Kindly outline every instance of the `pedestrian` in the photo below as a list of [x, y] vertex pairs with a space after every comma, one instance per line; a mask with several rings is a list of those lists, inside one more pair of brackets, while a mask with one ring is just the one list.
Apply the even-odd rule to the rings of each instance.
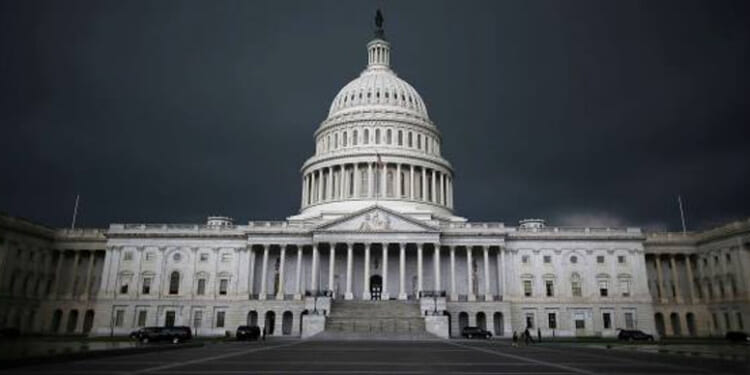
[[525, 346], [526, 345], [528, 345], [531, 340], [532, 340], [529, 332], [529, 328], [527, 327], [523, 333], [524, 339]]
[[512, 347], [518, 347], [518, 336], [516, 331], [513, 332], [512, 341]]
[[262, 332], [262, 341], [265, 341], [266, 337], [266, 328], [264, 325]]
[[541, 343], [542, 341], [542, 336], [540, 328], [538, 328], [537, 334], [538, 338], [538, 342]]

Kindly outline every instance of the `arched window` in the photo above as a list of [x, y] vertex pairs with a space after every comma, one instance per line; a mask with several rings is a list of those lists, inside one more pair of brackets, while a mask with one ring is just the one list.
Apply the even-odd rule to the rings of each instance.
[[345, 130], [343, 133], [342, 139], [343, 147], [347, 147], [347, 133]]
[[390, 145], [391, 143], [392, 145], [392, 133], [391, 129], [387, 129], [386, 134], [386, 144]]
[[379, 128], [375, 130], [375, 144], [380, 144], [380, 139], [381, 133]]
[[394, 171], [390, 170], [387, 172], [386, 179], [387, 179], [386, 192], [385, 191], [386, 196], [394, 196], [394, 190], [393, 192], [394, 184]]
[[365, 129], [363, 135], [363, 144], [369, 144], [369, 129]]
[[338, 133], [335, 133], [334, 136], [334, 143], [333, 147], [334, 149], [338, 148], [339, 142], [339, 137]]
[[408, 134], [407, 146], [409, 147], [413, 147], [413, 134], [414, 133], [410, 132]]
[[169, 290], [169, 294], [171, 295], [175, 295], [179, 293], [180, 274], [176, 271], [173, 271], [170, 276]]
[[361, 171], [360, 172], [360, 176], [359, 195], [362, 197], [368, 196], [367, 195], [369, 191], [368, 180], [368, 173]]
[[399, 130], [398, 133], [398, 144], [399, 146], [403, 146], [403, 131]]
[[354, 130], [352, 134], [352, 145], [356, 146], [358, 143], [358, 134], [357, 130]]

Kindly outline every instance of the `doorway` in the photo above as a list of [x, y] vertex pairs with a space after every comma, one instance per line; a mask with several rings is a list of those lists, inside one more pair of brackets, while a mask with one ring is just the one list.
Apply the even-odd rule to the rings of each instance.
[[370, 279], [370, 290], [371, 300], [380, 300], [382, 293], [382, 277], [379, 275], [373, 275]]
[[165, 326], [168, 327], [173, 327], [175, 323], [175, 318], [176, 316], [175, 311], [171, 310], [167, 311], [166, 310], [165, 321]]

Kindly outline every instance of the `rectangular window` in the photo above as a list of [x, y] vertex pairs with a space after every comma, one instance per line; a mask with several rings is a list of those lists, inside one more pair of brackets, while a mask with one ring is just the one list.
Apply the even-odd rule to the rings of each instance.
[[232, 254], [230, 253], [223, 253], [221, 257], [222, 262], [230, 262], [232, 259]]
[[610, 313], [606, 312], [608, 313], [603, 313], [602, 316], [603, 328], [606, 329], [611, 329], [612, 327], [611, 317], [611, 313]]
[[203, 312], [204, 311], [198, 310], [194, 312], [193, 321], [193, 327], [196, 328], [200, 328], [202, 324], [202, 320]]
[[631, 292], [631, 281], [629, 280], [620, 280], [620, 289], [623, 297], [629, 297]]
[[523, 255], [522, 258], [522, 263], [526, 264], [529, 263], [529, 256], [527, 255]]
[[582, 313], [576, 313], [574, 318], [575, 322], [575, 328], [578, 329], [585, 329], [585, 321], [584, 314]]
[[226, 295], [227, 293], [228, 283], [228, 279], [222, 279], [220, 280], [219, 293], [221, 295]]
[[553, 297], [554, 295], [554, 284], [552, 280], [545, 280], [545, 284], [546, 294], [547, 297]]
[[131, 251], [127, 251], [125, 252], [123, 257], [124, 261], [131, 261], [133, 258], [133, 253]]
[[724, 312], [725, 326], [727, 331], [732, 329], [731, 321], [730, 319], [730, 315], [728, 312]]
[[596, 257], [597, 263], [602, 264], [604, 263], [605, 257], [602, 255], [600, 255]]
[[531, 313], [527, 313], [526, 316], [526, 328], [531, 329], [535, 328], [534, 327], [534, 315]]
[[165, 320], [165, 326], [168, 327], [173, 327], [175, 323], [176, 315], [175, 311], [173, 310], [168, 310], [170, 311], [166, 311]]
[[122, 327], [124, 323], [124, 317], [125, 311], [120, 309], [121, 310], [116, 310], [115, 315], [115, 319], [114, 326], [117, 327]]
[[209, 254], [207, 253], [201, 253], [200, 256], [200, 262], [207, 262], [209, 258]]
[[145, 255], [145, 261], [149, 262], [154, 260], [155, 256], [154, 252], [146, 252]]
[[531, 280], [523, 280], [523, 282], [524, 296], [529, 297], [533, 296], [532, 295], [532, 284]]
[[123, 283], [120, 288], [120, 294], [127, 294], [128, 292], [128, 283], [126, 282], [127, 283]]
[[546, 265], [547, 264], [551, 263], [551, 256], [547, 255], [543, 256], [543, 261]]
[[198, 280], [197, 289], [196, 295], [205, 295], [206, 279], [202, 278]]
[[608, 295], [608, 282], [605, 280], [600, 280], [598, 284], [599, 284], [600, 296], [603, 297], [607, 297]]
[[218, 313], [217, 311], [216, 322], [216, 327], [219, 328], [223, 328], [225, 324], [225, 312], [223, 311], [219, 311]]
[[555, 329], [557, 328], [556, 319], [556, 313], [548, 313], [548, 328], [551, 329]]
[[618, 263], [621, 264], [625, 264], [626, 262], [626, 257], [622, 255], [619, 255], [617, 258]]
[[633, 329], [635, 328], [634, 321], [634, 314], [631, 312], [627, 312], [624, 314], [626, 330], [627, 329]]
[[152, 280], [151, 277], [146, 277], [143, 279], [142, 290], [142, 294], [150, 294], [151, 280]]
[[146, 310], [142, 310], [138, 312], [137, 325], [138, 327], [142, 327], [146, 325], [147, 316], [147, 312]]
[[581, 297], [582, 295], [582, 291], [581, 282], [579, 281], [574, 281], [571, 283], [572, 291], [572, 295], [575, 297]]

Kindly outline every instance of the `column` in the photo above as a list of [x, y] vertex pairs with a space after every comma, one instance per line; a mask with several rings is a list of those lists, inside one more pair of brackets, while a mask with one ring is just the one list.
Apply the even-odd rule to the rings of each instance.
[[430, 201], [434, 203], [437, 203], [436, 187], [436, 183], [437, 179], [436, 176], [436, 172], [433, 168], [433, 170], [431, 170], [431, 197]]
[[279, 272], [279, 286], [276, 297], [277, 300], [283, 300], [285, 297], [285, 263], [286, 249], [286, 245], [280, 245], [280, 249]]
[[322, 190], [323, 182], [322, 184], [323, 178], [323, 170], [321, 169], [317, 171], [316, 185], [317, 189], [317, 202], [321, 202], [323, 199], [323, 188]]
[[91, 280], [93, 268], [93, 264], [95, 259], [95, 251], [91, 250], [93, 251], [88, 252], [90, 253], [89, 262], [87, 268], [86, 277], [84, 287], [84, 295], [88, 298], [90, 295], [92, 290], [91, 289]]
[[317, 294], [319, 285], [318, 284], [319, 260], [319, 255], [318, 244], [314, 243], [312, 247], [312, 259], [311, 282], [311, 290], [315, 296]]
[[64, 251], [59, 251], [59, 255], [57, 264], [55, 272], [52, 294], [54, 296], [58, 296], [60, 291], [60, 287], [59, 289], [60, 283], [61, 271], [62, 265], [64, 261], [64, 255], [65, 255]]
[[405, 290], [405, 249], [406, 245], [404, 243], [400, 243], [399, 246], [399, 300], [406, 300], [407, 296]]
[[387, 197], [387, 177], [386, 179], [387, 171], [387, 163], [383, 162], [382, 163], [383, 165], [381, 173], [380, 195], [380, 196], [384, 198]]
[[374, 187], [373, 172], [372, 163], [368, 163], [368, 192], [367, 196], [371, 198], [372, 198], [374, 194]]
[[249, 255], [248, 253], [249, 258], [248, 281], [248, 289], [250, 295], [254, 294], [254, 289], [255, 267], [255, 260], [256, 256], [252, 245], [249, 245], [248, 247]]
[[270, 245], [267, 244], [263, 245], [264, 250], [261, 268], [261, 284], [259, 294], [259, 299], [264, 301], [267, 297], [267, 267], [268, 263], [269, 249]]
[[434, 264], [434, 289], [436, 292], [442, 290], [441, 285], [440, 260], [440, 244], [434, 244], [433, 262]]
[[360, 189], [360, 184], [361, 178], [359, 175], [358, 163], [354, 163], [353, 166], [354, 190], [354, 194], [353, 192], [354, 197], [360, 197], [361, 195]]
[[[656, 255], [655, 256], [655, 262], [657, 270], [657, 277], [658, 291], [660, 300], [662, 300], [666, 299], [663, 288], [663, 279], [661, 263], [660, 255], [658, 254]], [[665, 318], [665, 323], [666, 325], [667, 318]]]
[[421, 298], [421, 293], [423, 290], [423, 243], [417, 243], [417, 263], [418, 261], [417, 268], [418, 273], [417, 298]]
[[501, 277], [502, 287], [502, 295], [501, 299], [504, 299], [506, 292], [507, 279], [506, 277], [505, 256], [506, 249], [504, 247], [500, 247], [499, 252], [500, 250], [501, 273], [502, 273]]
[[687, 275], [688, 281], [690, 298], [692, 303], [696, 303], [696, 297], [694, 287], [695, 282], [689, 253], [684, 255]]
[[389, 300], [388, 285], [388, 243], [382, 243], [382, 274], [383, 272], [382, 279], [382, 294], [381, 298], [385, 300]]
[[76, 282], [78, 278], [78, 266], [80, 258], [80, 252], [78, 251], [74, 251], [74, 261], [72, 270], [70, 283], [69, 288], [70, 288], [66, 294], [69, 296], [74, 296], [75, 292]]
[[449, 246], [450, 258], [450, 273], [451, 293], [450, 297], [452, 301], [458, 301], [458, 295], [456, 287], [455, 272], [455, 246]]
[[352, 288], [353, 266], [353, 244], [347, 242], [347, 270], [345, 299], [348, 300], [352, 300], [353, 298]]
[[334, 291], [334, 284], [335, 262], [335, 243], [330, 243], [329, 262], [329, 269], [328, 288], [331, 292], [332, 297], [335, 298]]
[[364, 277], [363, 300], [370, 300], [371, 296], [370, 291], [370, 249], [371, 243], [365, 243], [364, 266], [364, 273], [363, 271]]
[[472, 257], [472, 246], [466, 246], [466, 251], [467, 273], [468, 296], [468, 301], [475, 301], [476, 297], [473, 292], [473, 280]]
[[489, 250], [488, 246], [482, 246], [483, 252], [483, 261], [484, 275], [485, 301], [493, 301], [493, 296], [490, 289], [490, 278], [489, 255]]
[[447, 201], [446, 199], [447, 191], [445, 183], [446, 181], [445, 177], [445, 173], [441, 173], [440, 176], [441, 176], [440, 183], [440, 202], [443, 206], [447, 206]]
[[345, 196], [346, 176], [345, 169], [345, 165], [341, 165], [339, 169], [339, 179], [340, 183], [339, 192], [339, 199], [344, 199], [346, 195]]
[[295, 295], [295, 299], [301, 299], [302, 295], [301, 286], [301, 273], [302, 267], [303, 245], [297, 245], [297, 258], [296, 275]]
[[426, 168], [422, 167], [421, 170], [421, 199], [419, 200], [426, 201], [427, 201], [426, 176]]
[[412, 200], [414, 200], [415, 196], [414, 195], [414, 167], [412, 164], [410, 167], [410, 183], [409, 185], [410, 189], [409, 198]]
[[403, 192], [401, 189], [402, 184], [401, 171], [401, 165], [399, 162], [396, 166], [396, 179], [395, 177], [396, 185], [394, 190], [396, 198], [400, 198], [403, 196]]
[[306, 188], [307, 182], [306, 184], [307, 177], [305, 176], [303, 176], [302, 181], [302, 192], [301, 197], [302, 201], [301, 204], [302, 207], [306, 206]]
[[672, 278], [674, 286], [675, 294], [675, 299], [677, 303], [683, 303], [681, 294], [678, 274], [676, 266], [675, 255], [670, 253], [669, 258], [671, 269]]

